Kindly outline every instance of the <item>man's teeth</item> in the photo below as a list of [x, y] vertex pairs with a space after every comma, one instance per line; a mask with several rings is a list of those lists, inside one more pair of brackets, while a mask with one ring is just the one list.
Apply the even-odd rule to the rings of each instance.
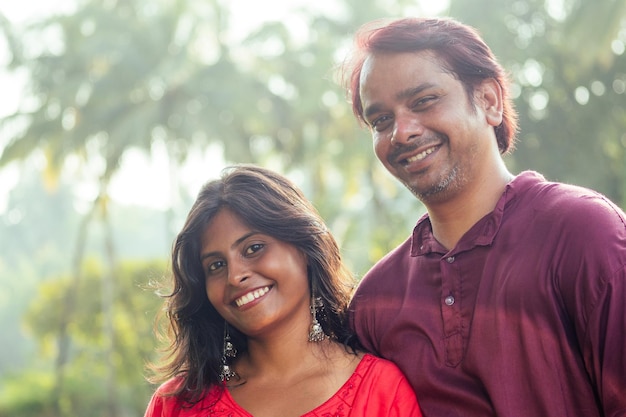
[[240, 307], [249, 303], [259, 298], [269, 292], [269, 287], [265, 287], [258, 289], [246, 294], [243, 296], [235, 300], [235, 304], [239, 307]]
[[431, 154], [435, 149], [434, 147], [431, 147], [420, 153], [412, 157], [406, 159], [408, 160], [405, 160], [409, 163], [420, 160], [424, 159], [427, 155]]

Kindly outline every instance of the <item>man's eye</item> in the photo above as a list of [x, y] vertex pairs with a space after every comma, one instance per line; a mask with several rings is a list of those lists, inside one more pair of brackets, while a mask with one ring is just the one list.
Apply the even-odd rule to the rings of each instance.
[[428, 105], [438, 97], [431, 95], [429, 96], [421, 97], [420, 99], [416, 100], [416, 101], [413, 107], [416, 108], [420, 108]]
[[387, 115], [376, 118], [371, 124], [372, 129], [379, 131], [383, 130], [388, 126], [389, 122], [392, 119]]
[[259, 243], [255, 243], [247, 247], [245, 251], [245, 255], [251, 255], [257, 252], [264, 247], [264, 245]]

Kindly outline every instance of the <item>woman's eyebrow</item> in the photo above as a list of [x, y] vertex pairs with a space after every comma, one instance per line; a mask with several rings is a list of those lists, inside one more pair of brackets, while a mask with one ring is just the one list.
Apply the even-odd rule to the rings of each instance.
[[[231, 245], [231, 249], [235, 247], [250, 237], [261, 233], [257, 231], [250, 231], [239, 238]], [[210, 252], [202, 254], [200, 257], [201, 262], [205, 259], [212, 256], [216, 255], [219, 253], [214, 251], [215, 252]]]

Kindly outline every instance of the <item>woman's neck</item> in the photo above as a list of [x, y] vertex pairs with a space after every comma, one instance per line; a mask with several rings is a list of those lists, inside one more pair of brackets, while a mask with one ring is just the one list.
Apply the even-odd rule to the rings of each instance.
[[283, 379], [291, 377], [298, 378], [298, 375], [307, 374], [332, 365], [334, 361], [338, 360], [347, 354], [343, 346], [329, 339], [319, 342], [309, 342], [305, 336], [302, 340], [291, 338], [293, 340], [248, 340], [248, 353], [235, 363], [235, 371], [243, 378]]

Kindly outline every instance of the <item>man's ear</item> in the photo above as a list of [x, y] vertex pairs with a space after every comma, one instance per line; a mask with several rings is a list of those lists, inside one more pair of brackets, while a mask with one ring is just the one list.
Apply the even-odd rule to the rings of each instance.
[[488, 124], [495, 127], [501, 125], [503, 118], [503, 95], [501, 85], [493, 78], [487, 78], [482, 81], [475, 89], [474, 93], [476, 106], [480, 108], [484, 113]]

